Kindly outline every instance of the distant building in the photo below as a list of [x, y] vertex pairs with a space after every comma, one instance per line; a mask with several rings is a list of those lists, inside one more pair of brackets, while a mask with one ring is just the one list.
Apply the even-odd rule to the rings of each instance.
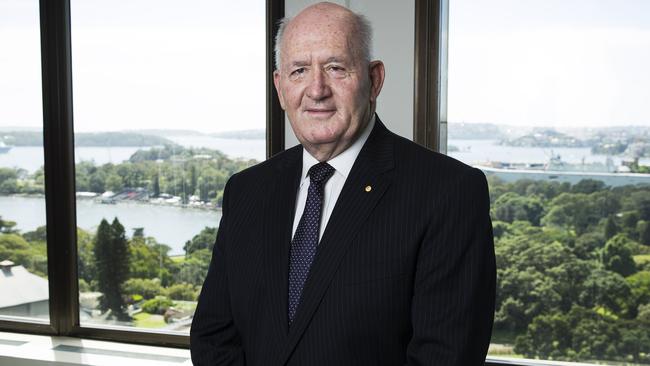
[[5, 260], [0, 263], [0, 315], [42, 318], [49, 318], [49, 292], [47, 280], [31, 273], [20, 265], [14, 265], [12, 261]]

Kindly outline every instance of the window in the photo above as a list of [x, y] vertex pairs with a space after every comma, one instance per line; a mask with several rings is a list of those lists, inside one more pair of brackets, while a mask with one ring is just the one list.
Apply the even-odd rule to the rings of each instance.
[[[268, 115], [281, 116], [278, 103], [267, 103], [269, 55], [264, 51], [282, 7], [258, 1], [245, 3], [196, 1], [190, 7], [161, 1], [108, 3], [98, 1], [40, 2], [0, 0], [0, 39], [4, 50], [0, 56], [0, 98], [0, 261], [3, 296], [0, 305], [0, 329], [181, 346], [189, 344], [187, 335], [219, 223], [223, 187], [229, 176], [277, 151], [282, 142], [281, 127], [267, 133]], [[12, 304], [29, 294], [31, 301]]]
[[80, 324], [84, 327], [120, 326], [188, 335], [197, 298], [207, 271], [221, 213], [221, 198], [226, 181], [232, 174], [265, 159], [265, 10], [263, 2], [197, 1], [190, 6], [158, 1], [112, 2], [78, 0], [71, 3], [77, 209]]
[[49, 318], [49, 299], [45, 217], [44, 182], [44, 161], [42, 117], [39, 18], [38, 1], [0, 1], [0, 40], [3, 50], [0, 54], [0, 139], [0, 294], [0, 320], [23, 320], [47, 322]]
[[650, 364], [650, 218], [650, 74], [650, 7], [646, 1], [489, 1], [451, 0], [450, 4], [449, 33], [448, 154], [485, 171], [490, 185], [498, 272], [497, 309], [490, 355], [588, 362]]

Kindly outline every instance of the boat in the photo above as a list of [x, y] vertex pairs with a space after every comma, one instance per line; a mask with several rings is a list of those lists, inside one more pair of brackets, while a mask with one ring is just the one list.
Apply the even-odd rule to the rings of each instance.
[[12, 147], [11, 146], [7, 146], [3, 141], [0, 141], [0, 154], [9, 152], [10, 151]]
[[564, 182], [575, 184], [584, 179], [590, 179], [599, 180], [610, 186], [617, 186], [641, 184], [650, 184], [650, 174], [632, 173], [628, 167], [624, 165], [616, 166], [609, 156], [605, 163], [587, 163], [583, 160], [579, 165], [562, 161], [559, 155], [553, 154], [546, 163], [517, 163], [493, 161], [473, 165], [487, 174], [495, 175], [507, 182], [513, 182], [522, 179], [542, 180]]

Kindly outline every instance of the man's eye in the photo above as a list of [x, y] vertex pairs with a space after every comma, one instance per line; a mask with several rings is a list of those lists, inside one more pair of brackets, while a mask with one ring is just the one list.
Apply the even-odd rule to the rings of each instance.
[[292, 76], [299, 76], [305, 73], [305, 68], [299, 68], [294, 70], [291, 73]]
[[331, 75], [337, 78], [342, 78], [346, 76], [347, 76], [347, 74], [346, 69], [340, 66], [333, 65], [329, 65], [331, 66], [326, 67], [326, 71]]

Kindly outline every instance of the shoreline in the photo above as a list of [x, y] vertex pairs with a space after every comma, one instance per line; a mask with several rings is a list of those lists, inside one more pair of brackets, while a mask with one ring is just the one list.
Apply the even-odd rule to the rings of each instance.
[[[166, 207], [200, 211], [208, 211], [221, 212], [223, 207], [215, 207], [196, 205], [182, 204], [146, 201], [140, 200], [116, 200], [112, 203], [106, 203], [98, 202], [97, 199], [101, 197], [101, 193], [93, 197], [84, 197], [76, 196], [76, 201], [90, 202], [99, 205], [128, 205], [133, 204], [138, 205], [149, 206]], [[40, 193], [35, 194], [21, 193], [14, 194], [0, 194], [0, 197], [11, 197], [41, 199], [45, 199], [45, 195]]]

